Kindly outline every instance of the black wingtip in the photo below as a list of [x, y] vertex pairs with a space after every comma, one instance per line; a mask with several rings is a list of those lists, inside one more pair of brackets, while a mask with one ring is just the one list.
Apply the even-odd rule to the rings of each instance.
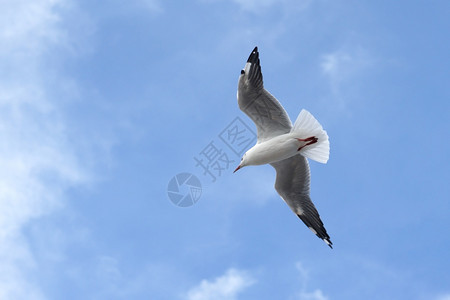
[[332, 249], [333, 249], [332, 245], [333, 245], [329, 236], [327, 233], [325, 228], [319, 218], [320, 226], [319, 230], [314, 229], [312, 224], [311, 224], [310, 220], [301, 214], [297, 214], [297, 215], [304, 223], [317, 237], [321, 239]]
[[258, 62], [257, 61], [259, 57], [258, 48], [257, 46], [256, 46], [253, 50], [248, 59], [247, 62], [252, 63]]
[[327, 240], [330, 242], [328, 243], [326, 242], [327, 245], [332, 249], [333, 249], [331, 241]]

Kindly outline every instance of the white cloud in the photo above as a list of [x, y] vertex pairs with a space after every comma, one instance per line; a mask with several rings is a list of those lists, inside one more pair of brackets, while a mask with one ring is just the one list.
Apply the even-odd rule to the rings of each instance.
[[277, 6], [294, 10], [296, 11], [305, 9], [311, 4], [312, 0], [231, 0], [236, 3], [244, 10], [251, 12], [258, 12], [263, 9], [266, 9], [270, 7]]
[[160, 0], [133, 0], [125, 2], [121, 0], [108, 0], [104, 5], [108, 5], [108, 14], [119, 14], [132, 12], [139, 11], [143, 11], [152, 14], [158, 14], [164, 12], [163, 6]]
[[162, 6], [160, 2], [161, 1], [155, 0], [140, 0], [143, 5], [149, 10], [153, 12], [159, 13], [163, 11]]
[[55, 47], [66, 48], [69, 38], [61, 24], [62, 20], [61, 11], [72, 4], [69, 0], [13, 0], [0, 2], [0, 80], [0, 270], [0, 299], [37, 299], [44, 298], [42, 292], [35, 282], [36, 278], [33, 274], [38, 268], [22, 231], [32, 220], [50, 213], [62, 205], [61, 199], [65, 188], [86, 182], [87, 174], [79, 162], [76, 151], [68, 136], [63, 115], [61, 111], [61, 100], [55, 97], [67, 84], [62, 76], [54, 76], [57, 71], [48, 66], [49, 50]]
[[350, 56], [346, 53], [340, 52], [337, 52], [333, 53], [324, 55], [322, 61], [321, 66], [324, 73], [330, 76], [335, 76], [340, 72], [342, 72], [342, 67], [346, 64], [350, 64], [351, 60], [352, 60]]
[[301, 262], [297, 262], [296, 267], [300, 275], [301, 289], [298, 293], [294, 298], [294, 299], [303, 300], [328, 300], [328, 296], [327, 298], [320, 289], [316, 289], [312, 292], [308, 291], [308, 289], [309, 271], [303, 266]]
[[[307, 8], [311, 4], [312, 0], [228, 0], [238, 5], [240, 9], [246, 12], [258, 14], [266, 10], [275, 6], [282, 7], [280, 8], [290, 10], [297, 11], [301, 11]], [[221, 0], [199, 0], [205, 2], [217, 2]]]
[[351, 84], [350, 79], [354, 79], [362, 70], [372, 64], [372, 59], [369, 55], [366, 50], [360, 47], [355, 47], [357, 48], [342, 49], [323, 55], [321, 59], [320, 67], [323, 73], [329, 78], [332, 91], [336, 94], [339, 94], [344, 84]]
[[329, 82], [331, 99], [327, 99], [327, 107], [328, 105], [333, 113], [334, 114], [337, 110], [349, 112], [350, 103], [354, 101], [360, 101], [364, 99], [359, 91], [360, 86], [364, 83], [363, 79], [365, 74], [367, 74], [367, 69], [373, 65], [374, 61], [373, 57], [363, 48], [357, 46], [353, 47], [343, 47], [340, 49], [335, 51], [321, 56], [320, 65], [320, 69]]
[[445, 295], [441, 295], [436, 298], [436, 300], [450, 300], [450, 294], [443, 294]]
[[191, 300], [206, 300], [210, 299], [221, 300], [229, 300], [236, 299], [237, 295], [244, 290], [255, 283], [255, 279], [245, 271], [233, 269], [228, 269], [225, 274], [212, 280], [202, 280], [199, 285], [188, 291], [186, 299]]
[[255, 10], [263, 7], [267, 7], [272, 5], [278, 1], [276, 0], [234, 0], [232, 1], [240, 5], [242, 9], [247, 10]]
[[299, 300], [326, 300], [329, 299], [325, 296], [323, 294], [321, 290], [316, 290], [313, 292], [300, 292], [299, 296]]

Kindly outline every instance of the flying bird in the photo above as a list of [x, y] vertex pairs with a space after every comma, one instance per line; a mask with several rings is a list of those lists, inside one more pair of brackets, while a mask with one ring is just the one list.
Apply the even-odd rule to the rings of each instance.
[[329, 158], [329, 142], [327, 133], [313, 116], [307, 110], [301, 110], [293, 126], [287, 113], [278, 100], [264, 88], [258, 49], [256, 46], [248, 58], [246, 64], [239, 77], [237, 97], [239, 108], [253, 120], [257, 129], [257, 143], [244, 154], [239, 165], [234, 172], [246, 166], [269, 164], [275, 168], [276, 174], [275, 188], [278, 193], [296, 215], [304, 222], [307, 227], [332, 249], [332, 243], [316, 208], [310, 198], [310, 172], [307, 158], [323, 163], [327, 162]]

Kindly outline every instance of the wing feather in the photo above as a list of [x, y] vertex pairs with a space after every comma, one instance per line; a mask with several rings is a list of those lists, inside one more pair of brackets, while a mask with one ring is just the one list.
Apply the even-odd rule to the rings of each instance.
[[257, 133], [258, 143], [279, 135], [290, 131], [292, 124], [287, 113], [277, 99], [264, 89], [258, 50], [256, 46], [248, 58], [243, 74], [240, 76], [238, 88], [238, 102], [239, 108], [253, 120], [257, 128]]
[[287, 159], [271, 164], [275, 169], [277, 173], [276, 177], [275, 188], [281, 197], [288, 205], [291, 209], [319, 238], [323, 240], [332, 248], [332, 243], [318, 212], [310, 197], [310, 172], [308, 162], [306, 158], [300, 155], [296, 155]]

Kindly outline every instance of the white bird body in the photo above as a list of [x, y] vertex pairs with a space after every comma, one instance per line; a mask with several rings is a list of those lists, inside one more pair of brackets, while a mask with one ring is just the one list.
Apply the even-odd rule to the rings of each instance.
[[289, 158], [302, 152], [303, 148], [299, 152], [298, 148], [302, 148], [308, 144], [308, 141], [302, 141], [309, 137], [304, 134], [302, 135], [296, 132], [291, 132], [274, 137], [264, 142], [258, 143], [245, 153], [245, 165], [260, 165], [274, 163]]
[[255, 46], [239, 78], [237, 95], [239, 108], [253, 120], [257, 128], [257, 143], [243, 155], [240, 163], [235, 172], [244, 166], [270, 164], [277, 170], [275, 188], [281, 197], [291, 209], [311, 230], [315, 234], [324, 241], [328, 246], [332, 247], [332, 243], [321, 220], [318, 212], [310, 198], [310, 173], [307, 158], [323, 163], [327, 163], [329, 156], [329, 142], [327, 133], [318, 122], [308, 111], [302, 109], [293, 126], [286, 112], [277, 99], [264, 89], [258, 50]]
[[300, 142], [290, 133], [288, 133], [273, 138], [267, 141], [257, 144], [246, 152], [246, 165], [260, 165], [267, 164], [279, 161], [290, 157], [297, 154]]

